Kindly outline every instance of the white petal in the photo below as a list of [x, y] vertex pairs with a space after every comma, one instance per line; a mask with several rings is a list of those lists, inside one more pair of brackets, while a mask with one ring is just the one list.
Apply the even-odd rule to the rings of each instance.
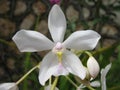
[[38, 32], [34, 31], [26, 30], [21, 30], [19, 31], [18, 31], [12, 39], [14, 40], [12, 41], [14, 41], [21, 52], [33, 52], [37, 51], [48, 50], [54, 47], [52, 46], [54, 45], [52, 41], [51, 41], [42, 34]]
[[79, 59], [76, 55], [71, 52], [67, 50], [66, 50], [63, 55], [63, 64], [66, 69], [71, 73], [78, 76], [82, 79], [84, 79], [86, 76], [86, 71], [84, 67]]
[[66, 20], [64, 14], [58, 5], [54, 5], [51, 10], [49, 14], [48, 24], [51, 35], [55, 43], [56, 42], [62, 42], [63, 40], [66, 29]]
[[84, 31], [77, 31], [70, 35], [67, 40], [64, 41], [63, 46], [66, 46], [64, 47], [78, 50], [90, 50], [94, 49], [97, 44], [99, 39], [100, 39], [101, 36], [96, 32], [91, 30], [88, 30]]
[[[44, 90], [51, 90], [51, 86], [53, 85], [48, 85], [47, 87], [46, 85]], [[55, 90], [59, 90], [56, 86], [55, 89]]]
[[58, 64], [57, 56], [53, 53], [51, 52], [49, 52], [43, 59], [40, 66], [39, 79], [39, 83], [40, 81], [41, 85], [45, 85], [45, 82], [56, 72], [56, 68]]
[[93, 87], [100, 87], [100, 82], [98, 81], [94, 81], [89, 84]]
[[96, 78], [96, 77], [98, 74], [100, 69], [99, 66], [98, 62], [96, 61], [94, 57], [91, 56], [91, 58], [90, 56], [87, 62], [87, 67], [89, 72], [92, 77], [92, 78]]
[[18, 88], [16, 84], [17, 83], [3, 83], [1, 84], [0, 85], [0, 90], [18, 90]]
[[65, 67], [61, 65], [63, 64], [60, 64], [57, 57], [55, 53], [51, 52], [49, 52], [43, 59], [40, 66], [39, 79], [39, 80], [41, 84], [41, 85], [45, 85], [45, 83], [52, 75], [56, 76], [63, 75], [67, 75], [70, 73], [64, 68]]
[[106, 76], [111, 67], [111, 63], [109, 64], [104, 68], [106, 69], [102, 69], [101, 72], [101, 78], [102, 90], [106, 90]]

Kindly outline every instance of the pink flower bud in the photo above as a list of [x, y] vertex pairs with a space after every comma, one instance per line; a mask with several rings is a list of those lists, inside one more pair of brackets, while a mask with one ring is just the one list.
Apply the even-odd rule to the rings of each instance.
[[87, 67], [90, 74], [92, 78], [96, 78], [96, 77], [98, 74], [100, 69], [99, 66], [98, 62], [96, 61], [94, 57], [91, 56], [91, 58], [90, 56], [87, 62]]
[[51, 4], [55, 5], [53, 4], [59, 4], [60, 2], [60, 0], [49, 0]]

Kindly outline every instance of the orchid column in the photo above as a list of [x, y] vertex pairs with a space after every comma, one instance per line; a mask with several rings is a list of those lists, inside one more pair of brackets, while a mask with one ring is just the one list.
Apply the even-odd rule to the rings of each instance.
[[14, 41], [21, 52], [37, 52], [45, 50], [51, 50], [43, 59], [40, 66], [39, 76], [39, 80], [41, 85], [45, 85], [45, 83], [52, 75], [54, 76], [67, 75], [70, 73], [79, 77], [83, 80], [86, 76], [86, 71], [80, 60], [75, 54], [70, 51], [70, 49], [81, 50], [90, 50], [94, 49], [98, 42], [100, 38], [100, 36], [97, 32], [90, 30], [85, 30], [77, 31], [73, 33], [64, 41], [63, 41], [66, 29], [66, 21], [65, 16], [62, 11], [58, 5], [54, 5], [51, 10], [49, 14], [48, 21], [48, 25], [51, 36], [53, 40], [54, 41], [49, 40], [47, 37], [40, 33], [36, 31], [28, 30], [21, 30], [17, 32], [13, 38], [13, 42]]

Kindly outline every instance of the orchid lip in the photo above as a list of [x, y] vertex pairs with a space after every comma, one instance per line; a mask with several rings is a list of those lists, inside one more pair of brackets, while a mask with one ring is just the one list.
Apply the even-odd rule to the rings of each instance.
[[57, 72], [54, 73], [57, 74], [61, 72], [62, 72], [62, 71], [64, 68], [62, 64], [63, 63], [59, 63], [58, 65], [58, 69]]

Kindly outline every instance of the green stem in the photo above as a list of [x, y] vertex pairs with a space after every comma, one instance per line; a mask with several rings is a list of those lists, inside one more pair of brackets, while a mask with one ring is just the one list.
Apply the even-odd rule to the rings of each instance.
[[0, 43], [2, 43], [8, 45], [9, 45], [9, 42], [6, 41], [2, 39], [0, 39]]
[[[31, 52], [29, 52], [25, 53], [25, 54], [24, 67], [25, 67], [24, 70], [25, 74], [27, 72], [30, 67], [31, 69], [30, 65], [31, 66], [30, 60], [31, 54]], [[28, 82], [26, 78], [23, 83], [23, 90], [27, 90], [28, 89], [28, 85], [27, 82]]]
[[96, 90], [90, 86], [88, 86], [86, 87], [90, 89], [88, 90]]
[[84, 52], [90, 57], [91, 55], [92, 57], [92, 53], [91, 53], [87, 51]]
[[35, 29], [33, 30], [37, 31], [38, 24], [39, 22], [40, 16], [41, 15], [37, 16], [36, 24], [35, 25]]
[[39, 67], [39, 64], [35, 66], [31, 69], [21, 78], [16, 82], [16, 86], [17, 85], [23, 81], [27, 76], [37, 68]]
[[50, 77], [49, 81], [49, 85], [53, 84], [51, 83], [52, 81], [52, 77]]
[[55, 90], [56, 84], [57, 86], [58, 78], [59, 77], [56, 77], [54, 81], [50, 90]]
[[77, 88], [79, 87], [67, 76], [65, 76], [68, 81], [74, 86]]
[[13, 47], [16, 46], [14, 44], [10, 42], [3, 39], [0, 39], [0, 43]]
[[119, 45], [119, 42], [117, 42], [112, 45], [104, 48], [98, 49], [98, 50], [93, 52], [92, 54], [95, 55], [97, 55], [101, 53], [110, 49], [115, 48]]
[[27, 52], [26, 54], [25, 52], [25, 57], [24, 64], [25, 68], [24, 71], [26, 72], [28, 69], [30, 65], [30, 61], [29, 61], [31, 56], [31, 52]]
[[[97, 55], [101, 53], [110, 49], [114, 48], [119, 45], [119, 42], [114, 43], [113, 45], [103, 48], [101, 48], [97, 50], [92, 52], [91, 55]], [[84, 53], [84, 51], [79, 51], [75, 53], [77, 54], [75, 55], [78, 55], [82, 53]], [[86, 53], [89, 55], [91, 54]]]

